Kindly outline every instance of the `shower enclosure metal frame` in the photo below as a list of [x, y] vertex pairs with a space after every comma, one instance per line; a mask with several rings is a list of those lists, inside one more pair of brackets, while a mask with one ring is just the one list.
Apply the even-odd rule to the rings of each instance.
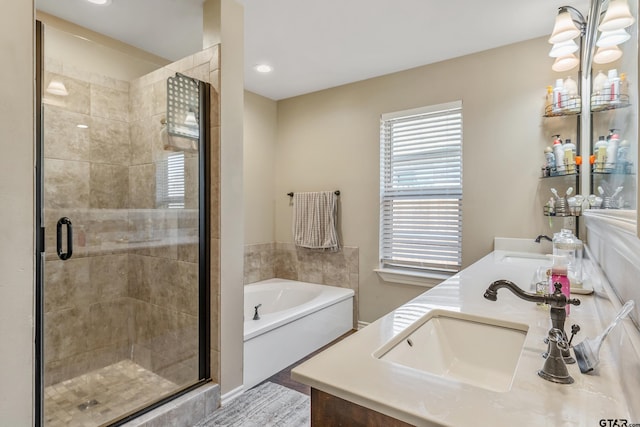
[[[210, 92], [210, 84], [198, 80], [199, 90], [199, 117], [200, 129], [198, 143], [199, 151], [198, 162], [198, 200], [199, 204], [198, 221], [199, 228], [198, 267], [198, 380], [192, 384], [177, 390], [174, 394], [157, 401], [142, 409], [131, 413], [126, 413], [111, 422], [111, 426], [121, 425], [170, 401], [206, 383], [211, 381], [210, 360], [210, 265], [210, 191], [211, 186], [210, 165], [210, 122], [209, 118]], [[35, 293], [35, 336], [34, 340], [35, 386], [34, 413], [35, 427], [44, 426], [44, 267], [45, 255], [44, 198], [44, 130], [43, 107], [44, 51], [44, 24], [36, 19], [35, 26], [36, 45], [35, 50], [35, 88], [36, 92], [35, 107], [35, 142], [35, 213], [36, 229], [34, 235], [36, 252], [35, 257], [36, 270]]]

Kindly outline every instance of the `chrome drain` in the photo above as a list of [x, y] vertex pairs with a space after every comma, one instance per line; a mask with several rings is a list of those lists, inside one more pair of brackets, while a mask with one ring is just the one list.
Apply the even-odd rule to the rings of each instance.
[[82, 411], [85, 411], [90, 408], [99, 404], [99, 402], [95, 399], [91, 399], [91, 400], [84, 402], [77, 406], [78, 409]]

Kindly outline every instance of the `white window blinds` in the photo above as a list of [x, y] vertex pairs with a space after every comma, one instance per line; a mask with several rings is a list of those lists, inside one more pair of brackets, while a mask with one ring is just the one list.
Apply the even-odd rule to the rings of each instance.
[[184, 208], [185, 186], [184, 168], [185, 162], [184, 152], [175, 152], [168, 155], [165, 161], [158, 162], [156, 170], [156, 198], [158, 207], [163, 208], [171, 208], [180, 209]]
[[462, 105], [460, 101], [423, 108], [381, 115], [381, 193], [380, 252], [381, 266], [389, 268], [404, 268], [445, 272], [456, 272], [461, 266], [462, 222]]

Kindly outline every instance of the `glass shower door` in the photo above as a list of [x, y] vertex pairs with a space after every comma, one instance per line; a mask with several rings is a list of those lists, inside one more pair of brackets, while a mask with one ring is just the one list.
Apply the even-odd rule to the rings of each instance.
[[[109, 424], [182, 391], [207, 378], [207, 317], [208, 267], [206, 244], [205, 164], [207, 85], [183, 75], [171, 75], [164, 69], [131, 79], [106, 75], [84, 63], [75, 63], [63, 54], [65, 43], [86, 44], [85, 49], [104, 52], [108, 49], [47, 26], [42, 78], [42, 140], [39, 150], [40, 212], [44, 229], [39, 308], [40, 376], [43, 424], [48, 426], [93, 425]], [[166, 96], [172, 81], [181, 76], [180, 99]], [[112, 58], [123, 54], [109, 51]]]

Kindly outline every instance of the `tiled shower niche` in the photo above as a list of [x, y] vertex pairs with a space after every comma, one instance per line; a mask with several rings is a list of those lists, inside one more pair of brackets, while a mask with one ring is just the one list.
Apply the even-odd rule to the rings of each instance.
[[[45, 389], [124, 361], [156, 375], [175, 389], [194, 382], [198, 377], [198, 153], [180, 147], [165, 133], [163, 120], [166, 116], [166, 79], [177, 72], [211, 83], [211, 140], [212, 188], [218, 188], [218, 109], [219, 48], [215, 46], [130, 82], [84, 72], [52, 58], [45, 58], [44, 89], [54, 79], [63, 82], [69, 94], [65, 96], [44, 93], [44, 187], [46, 240], [44, 324]], [[178, 208], [169, 206], [162, 180], [171, 157], [177, 155], [184, 164], [184, 191]], [[73, 258], [62, 262], [56, 254], [55, 233], [57, 219], [65, 215], [74, 221]], [[218, 195], [214, 190], [211, 194], [211, 220], [214, 225], [218, 217]], [[218, 276], [211, 275], [212, 294], [217, 294]], [[159, 387], [153, 401], [172, 388]], [[218, 354], [215, 336], [212, 340], [212, 359]], [[45, 417], [49, 416], [55, 405], [45, 403]], [[214, 305], [211, 318], [216, 322], [218, 309]], [[212, 271], [217, 271], [217, 259], [211, 259]], [[212, 244], [216, 244], [218, 235], [212, 234]]]

